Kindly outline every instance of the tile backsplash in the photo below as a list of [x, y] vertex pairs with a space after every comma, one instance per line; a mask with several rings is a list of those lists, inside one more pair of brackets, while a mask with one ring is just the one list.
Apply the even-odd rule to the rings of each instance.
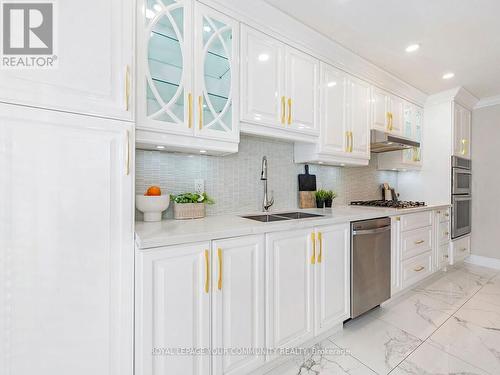
[[[293, 144], [275, 140], [246, 136], [242, 136], [238, 153], [222, 157], [199, 155], [191, 155], [154, 151], [136, 150], [136, 192], [141, 195], [150, 185], [159, 185], [164, 192], [176, 194], [195, 190], [195, 179], [204, 179], [205, 192], [217, 202], [207, 207], [207, 214], [212, 215], [260, 211], [263, 197], [263, 183], [260, 179], [261, 163], [262, 156], [266, 155], [268, 159], [268, 188], [275, 198], [274, 210], [298, 208], [298, 174], [304, 173], [304, 164], [294, 164], [293, 159]], [[397, 186], [397, 172], [376, 171], [376, 157], [371, 160], [369, 167], [359, 167], [347, 168], [328, 166], [310, 165], [310, 173], [317, 175], [317, 188], [334, 190], [338, 195], [333, 204], [346, 204], [353, 200], [380, 199], [380, 185], [386, 181], [392, 186]], [[165, 213], [165, 217], [172, 217], [172, 206]], [[137, 210], [138, 220], [142, 215]]]

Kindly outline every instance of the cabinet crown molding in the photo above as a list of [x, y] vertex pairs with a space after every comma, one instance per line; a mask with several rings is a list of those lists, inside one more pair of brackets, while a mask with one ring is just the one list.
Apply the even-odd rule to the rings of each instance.
[[464, 88], [459, 86], [455, 88], [437, 93], [429, 96], [425, 104], [427, 106], [438, 105], [447, 102], [455, 101], [469, 110], [471, 110], [476, 106], [479, 101], [479, 99], [473, 95], [468, 91]]

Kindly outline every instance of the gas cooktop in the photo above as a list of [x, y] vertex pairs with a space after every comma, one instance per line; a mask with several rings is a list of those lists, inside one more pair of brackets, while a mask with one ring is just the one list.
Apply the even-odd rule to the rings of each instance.
[[373, 200], [369, 201], [354, 201], [350, 203], [351, 205], [362, 206], [380, 207], [387, 208], [394, 208], [399, 209], [414, 208], [421, 207], [425, 206], [425, 202], [403, 201], [396, 201], [390, 200], [392, 201], [378, 200]]

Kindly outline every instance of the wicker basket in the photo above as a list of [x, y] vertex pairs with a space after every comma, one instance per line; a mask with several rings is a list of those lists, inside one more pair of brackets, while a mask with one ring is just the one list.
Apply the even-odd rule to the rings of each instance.
[[201, 218], [205, 217], [205, 203], [174, 203], [174, 219], [190, 219]]

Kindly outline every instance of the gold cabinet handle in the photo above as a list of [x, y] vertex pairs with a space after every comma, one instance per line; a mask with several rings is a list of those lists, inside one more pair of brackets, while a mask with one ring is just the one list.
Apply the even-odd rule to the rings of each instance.
[[289, 126], [292, 122], [292, 99], [290, 98], [288, 98], [288, 124]]
[[318, 232], [319, 250], [318, 259], [317, 257], [317, 262], [318, 264], [322, 262], [322, 247], [323, 249], [322, 242], [322, 233], [320, 232]]
[[414, 269], [415, 272], [419, 272], [425, 269], [425, 268], [424, 266], [420, 266], [415, 268]]
[[446, 259], [448, 259], [450, 257], [447, 255], [442, 256]]
[[130, 134], [129, 130], [126, 130], [126, 146], [125, 165], [125, 174], [128, 176], [130, 173]]
[[444, 233], [444, 236], [448, 236], [449, 234], [448, 230], [447, 232], [446, 230]]
[[461, 141], [462, 145], [462, 149], [461, 153], [462, 155], [466, 155], [467, 154], [466, 145], [468, 141], [466, 139], [462, 139]]
[[417, 245], [421, 244], [425, 242], [424, 240], [416, 240], [418, 241], [413, 242]]
[[129, 107], [130, 87], [130, 70], [128, 64], [125, 69], [125, 82], [124, 87], [125, 95], [125, 110], [128, 111], [129, 111]]
[[202, 128], [203, 120], [203, 97], [201, 96], [198, 97], [199, 115], [199, 130], [203, 129]]
[[449, 217], [449, 213], [445, 213], [444, 215], [445, 217]]
[[193, 106], [192, 99], [192, 95], [190, 92], [188, 95], [188, 128], [192, 128], [192, 112]]
[[387, 112], [386, 117], [387, 115], [387, 130], [390, 131], [392, 130], [392, 114], [391, 112]]
[[281, 122], [284, 126], [285, 123], [286, 115], [286, 100], [285, 96], [282, 96], [281, 99]]
[[349, 133], [350, 143], [349, 152], [352, 153], [353, 151], [353, 133], [351, 130]]
[[467, 251], [467, 248], [461, 248], [460, 251], [463, 252]]
[[345, 132], [346, 140], [346, 147], [345, 152], [349, 152], [350, 148], [350, 132], [348, 131]]
[[209, 280], [210, 276], [209, 263], [209, 250], [206, 249], [205, 252], [205, 269], [206, 273], [205, 286], [205, 293], [209, 293]]
[[315, 264], [316, 260], [316, 245], [315, 232], [311, 233], [311, 239], [312, 243], [313, 251], [311, 258], [311, 264]]
[[400, 217], [396, 217], [396, 221], [400, 221], [402, 219]]
[[222, 282], [223, 266], [222, 253], [222, 249], [220, 248], [218, 248], [218, 253], [219, 269], [218, 288], [220, 291], [222, 288]]

